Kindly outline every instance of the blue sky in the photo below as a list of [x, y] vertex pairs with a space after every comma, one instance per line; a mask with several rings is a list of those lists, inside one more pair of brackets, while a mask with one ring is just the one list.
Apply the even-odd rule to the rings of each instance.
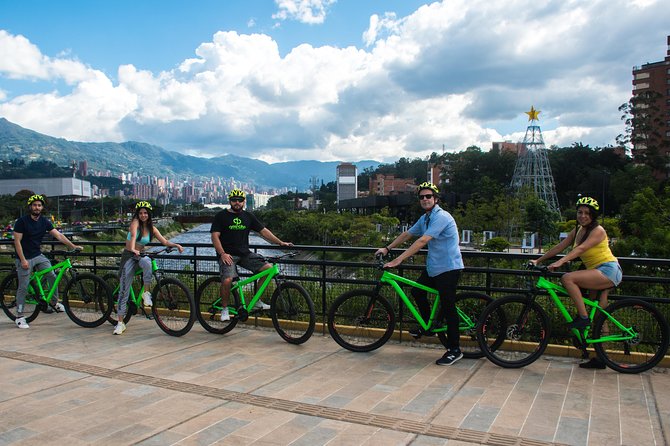
[[140, 141], [204, 157], [232, 153], [273, 162], [298, 159], [394, 161], [400, 157], [425, 156], [443, 148], [455, 152], [475, 143], [487, 151], [492, 141], [523, 139], [530, 105], [542, 111], [540, 120], [546, 143], [562, 146], [578, 142], [595, 146], [611, 145], [623, 128], [616, 108], [631, 97], [631, 66], [665, 58], [670, 8], [656, 0], [506, 1], [325, 0], [203, 1], [150, 0], [136, 1], [0, 1], [0, 115], [17, 124], [50, 135], [78, 141]]

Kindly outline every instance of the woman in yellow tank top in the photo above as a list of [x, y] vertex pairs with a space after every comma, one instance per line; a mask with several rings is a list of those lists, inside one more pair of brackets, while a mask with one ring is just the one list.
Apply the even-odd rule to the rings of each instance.
[[[543, 256], [531, 262], [538, 264], [545, 260], [553, 257], [567, 248], [574, 242], [574, 247], [567, 255], [547, 266], [551, 271], [555, 270], [568, 262], [580, 257], [587, 269], [565, 273], [560, 280], [577, 307], [578, 314], [568, 328], [585, 329], [590, 323], [582, 296], [581, 289], [589, 290], [591, 299], [595, 299], [596, 292], [601, 291], [599, 302], [603, 308], [607, 306], [609, 289], [619, 284], [622, 279], [622, 271], [616, 258], [610, 250], [606, 231], [597, 221], [599, 206], [598, 202], [590, 197], [581, 197], [577, 202], [577, 227], [570, 232], [567, 238], [549, 250]], [[590, 362], [579, 365], [585, 368], [606, 368], [593, 358]]]

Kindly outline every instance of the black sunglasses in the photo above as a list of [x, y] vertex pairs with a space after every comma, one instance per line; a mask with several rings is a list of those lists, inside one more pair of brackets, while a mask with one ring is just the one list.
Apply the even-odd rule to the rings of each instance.
[[245, 201], [245, 198], [230, 198], [229, 201], [232, 202], [241, 202]]
[[431, 199], [435, 196], [432, 194], [425, 194], [423, 195], [419, 195], [419, 198], [422, 199]]

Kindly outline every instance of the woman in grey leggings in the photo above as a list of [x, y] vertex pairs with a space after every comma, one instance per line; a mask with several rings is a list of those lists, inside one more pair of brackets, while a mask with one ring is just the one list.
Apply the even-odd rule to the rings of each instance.
[[152, 306], [150, 288], [152, 277], [152, 263], [150, 258], [140, 255], [146, 245], [154, 238], [165, 246], [178, 248], [179, 252], [183, 252], [183, 247], [164, 238], [157, 228], [153, 226], [151, 217], [152, 205], [146, 201], [139, 201], [135, 207], [135, 212], [131, 221], [124, 250], [122, 255], [119, 273], [120, 281], [120, 287], [117, 308], [118, 321], [112, 334], [118, 335], [122, 334], [126, 328], [123, 320], [127, 312], [127, 304], [133, 279], [137, 268], [141, 268], [143, 272], [142, 276], [145, 290], [142, 296], [144, 306]]

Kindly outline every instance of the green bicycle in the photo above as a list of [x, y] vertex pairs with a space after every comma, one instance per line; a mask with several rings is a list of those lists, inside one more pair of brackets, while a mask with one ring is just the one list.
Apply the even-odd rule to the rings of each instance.
[[[152, 303], [151, 312], [153, 318], [161, 330], [169, 335], [179, 337], [189, 332], [195, 322], [194, 307], [194, 301], [191, 293], [185, 284], [178, 279], [170, 277], [163, 277], [156, 261], [156, 256], [163, 252], [170, 253], [174, 249], [169, 247], [159, 250], [140, 254], [150, 257], [152, 262], [152, 271], [156, 284], [152, 292]], [[144, 309], [142, 295], [145, 290], [143, 283], [137, 293], [133, 286], [129, 287], [130, 291], [127, 311], [123, 321], [126, 325], [131, 317], [139, 311], [146, 317], [151, 319]], [[107, 319], [114, 326], [117, 322], [116, 306], [120, 287], [118, 275], [114, 274], [108, 274], [103, 277], [107, 283], [113, 285], [113, 297], [114, 309]], [[138, 268], [135, 273], [141, 284], [142, 269]]]
[[[62, 295], [62, 302], [66, 313], [71, 320], [82, 327], [95, 327], [101, 325], [109, 316], [112, 310], [112, 297], [109, 288], [103, 279], [91, 273], [77, 271], [71, 261], [67, 256], [79, 251], [61, 251], [55, 250], [44, 254], [50, 257], [65, 256], [64, 260], [48, 268], [33, 272], [30, 277], [23, 313], [27, 322], [32, 322], [41, 311], [47, 311], [54, 294], [63, 280], [65, 280], [64, 291]], [[17, 320], [17, 312], [16, 293], [18, 286], [18, 274], [15, 270], [6, 276], [0, 285], [1, 306], [6, 315], [12, 320]], [[46, 282], [45, 276], [52, 271], [57, 272], [55, 280], [50, 288]]]
[[[545, 277], [549, 269], [528, 264], [527, 269], [541, 272], [535, 284], [531, 273], [528, 278], [528, 289], [525, 295], [512, 295], [497, 299], [483, 311], [476, 330], [481, 350], [490, 361], [499, 366], [507, 368], [516, 368], [529, 365], [540, 357], [548, 346], [552, 328], [550, 319], [545, 311], [536, 300], [540, 294], [547, 293], [567, 324], [573, 320], [560, 299], [569, 296], [565, 288], [552, 282]], [[662, 360], [668, 348], [670, 331], [667, 321], [659, 310], [650, 303], [637, 299], [624, 299], [613, 302], [603, 310], [596, 301], [584, 298], [591, 322], [590, 329], [580, 330], [572, 329], [574, 346], [582, 351], [584, 359], [588, 357], [587, 347], [592, 346], [600, 359], [609, 367], [621, 373], [638, 373], [652, 368]]]
[[[243, 280], [236, 280], [231, 287], [229, 310], [231, 317], [229, 321], [221, 321], [220, 317], [222, 309], [220, 293], [221, 281], [220, 277], [211, 277], [204, 281], [196, 293], [196, 299], [197, 317], [201, 324], [207, 331], [217, 334], [224, 334], [232, 330], [238, 323], [247, 321], [250, 315], [257, 315], [263, 311], [254, 308], [263, 293], [270, 283], [274, 282], [276, 286], [270, 301], [270, 314], [273, 326], [282, 339], [291, 344], [301, 344], [307, 341], [313, 333], [315, 326], [315, 314], [314, 305], [307, 291], [297, 283], [284, 280], [277, 265], [278, 261], [285, 257], [293, 257], [296, 253], [289, 253], [279, 256], [271, 257], [267, 259], [273, 266], [269, 268]], [[264, 277], [266, 278], [249, 301], [245, 299], [244, 287]], [[262, 325], [268, 320], [260, 317], [256, 322]]]
[[[391, 286], [424, 332], [435, 333], [443, 345], [447, 347], [446, 324], [437, 318], [440, 306], [437, 290], [383, 269], [384, 262], [379, 257], [377, 267], [382, 273], [373, 290], [359, 289], [348, 291], [337, 297], [328, 310], [328, 329], [332, 338], [343, 348], [356, 352], [367, 352], [378, 348], [385, 344], [394, 334], [396, 319], [395, 312], [389, 300], [381, 294], [382, 288], [387, 284]], [[461, 292], [456, 295], [456, 307], [459, 318], [459, 329], [461, 333], [460, 346], [464, 356], [468, 358], [479, 358], [483, 355], [476, 340], [475, 331], [476, 322], [481, 312], [492, 300], [488, 295], [475, 292]], [[420, 313], [402, 288], [403, 285], [425, 290], [433, 301], [428, 321], [424, 320]]]

